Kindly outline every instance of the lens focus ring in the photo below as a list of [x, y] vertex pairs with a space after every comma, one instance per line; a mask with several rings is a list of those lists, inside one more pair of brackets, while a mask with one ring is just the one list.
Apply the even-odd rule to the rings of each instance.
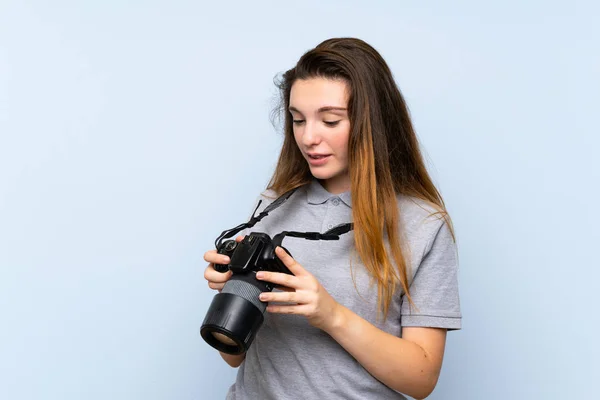
[[262, 312], [264, 312], [266, 308], [267, 304], [259, 300], [259, 296], [262, 290], [256, 286], [243, 280], [239, 280], [234, 276], [228, 281], [227, 281], [222, 290], [221, 293], [228, 293], [236, 295], [241, 297], [251, 302], [255, 306]]

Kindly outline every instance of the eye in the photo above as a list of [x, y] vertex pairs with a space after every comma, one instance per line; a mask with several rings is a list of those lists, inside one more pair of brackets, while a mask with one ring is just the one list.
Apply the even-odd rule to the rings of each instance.
[[336, 121], [324, 121], [324, 123], [328, 126], [333, 127], [339, 124], [340, 120]]
[[297, 125], [299, 125], [305, 122], [303, 121], [305, 120], [293, 120], [293, 123]]

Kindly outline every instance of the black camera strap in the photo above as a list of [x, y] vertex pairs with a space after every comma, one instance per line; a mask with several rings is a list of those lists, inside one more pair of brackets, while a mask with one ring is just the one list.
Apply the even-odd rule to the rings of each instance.
[[339, 240], [339, 236], [340, 236], [352, 230], [353, 230], [353, 223], [347, 223], [338, 225], [327, 231], [323, 233], [317, 232], [304, 232], [288, 231], [284, 231], [274, 236], [273, 241], [273, 246], [281, 246], [282, 240], [287, 236], [292, 237], [303, 238], [309, 240]]
[[223, 239], [229, 238], [235, 235], [245, 229], [253, 227], [257, 223], [265, 217], [272, 211], [280, 206], [292, 196], [296, 192], [298, 188], [295, 188], [285, 193], [270, 204], [263, 211], [257, 215], [255, 215], [258, 209], [262, 203], [262, 199], [260, 199], [252, 215], [251, 219], [247, 222], [239, 225], [231, 229], [226, 230], [221, 233], [215, 242], [215, 247], [218, 249], [220, 246]]
[[[279, 207], [289, 199], [299, 188], [295, 188], [285, 193], [270, 204], [259, 214], [255, 215], [262, 202], [261, 198], [256, 207], [250, 220], [231, 229], [223, 231], [215, 241], [215, 247], [218, 249], [224, 239], [229, 238], [247, 228], [251, 228], [265, 217], [272, 211]], [[308, 232], [284, 231], [274, 236], [273, 241], [273, 246], [281, 246], [283, 239], [287, 236], [292, 237], [303, 238], [309, 240], [339, 240], [339, 236], [353, 230], [353, 223], [347, 223], [338, 225], [323, 233], [317, 232]]]

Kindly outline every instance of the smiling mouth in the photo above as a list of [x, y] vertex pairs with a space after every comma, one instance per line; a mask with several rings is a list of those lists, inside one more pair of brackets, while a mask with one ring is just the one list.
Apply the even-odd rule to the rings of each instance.
[[308, 154], [308, 157], [315, 160], [323, 159], [324, 158], [329, 157], [329, 155], [312, 155]]

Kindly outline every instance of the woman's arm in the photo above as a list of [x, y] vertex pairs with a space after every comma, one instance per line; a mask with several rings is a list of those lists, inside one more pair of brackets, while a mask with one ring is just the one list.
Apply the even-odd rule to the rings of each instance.
[[265, 292], [260, 295], [261, 301], [289, 303], [277, 304], [270, 303], [267, 307], [267, 312], [302, 315], [306, 317], [310, 324], [328, 333], [372, 375], [390, 388], [416, 398], [425, 398], [432, 392], [436, 385], [441, 368], [445, 345], [446, 329], [411, 327], [404, 327], [400, 338], [379, 329], [350, 310], [335, 301], [317, 280], [288, 254], [279, 247], [275, 251], [293, 275], [274, 272], [261, 271], [256, 274], [257, 279], [268, 281], [289, 289], [282, 292]]
[[233, 355], [222, 352], [219, 352], [221, 356], [231, 367], [235, 368], [239, 367], [244, 360], [246, 355], [245, 353], [244, 353], [240, 355]]
[[441, 368], [444, 353], [446, 334], [446, 329], [411, 327], [405, 327], [402, 331], [402, 339], [379, 329], [353, 312], [339, 304], [331, 319], [331, 325], [322, 328], [349, 353], [372, 375], [390, 388], [418, 399], [422, 399], [430, 395], [437, 383]]

